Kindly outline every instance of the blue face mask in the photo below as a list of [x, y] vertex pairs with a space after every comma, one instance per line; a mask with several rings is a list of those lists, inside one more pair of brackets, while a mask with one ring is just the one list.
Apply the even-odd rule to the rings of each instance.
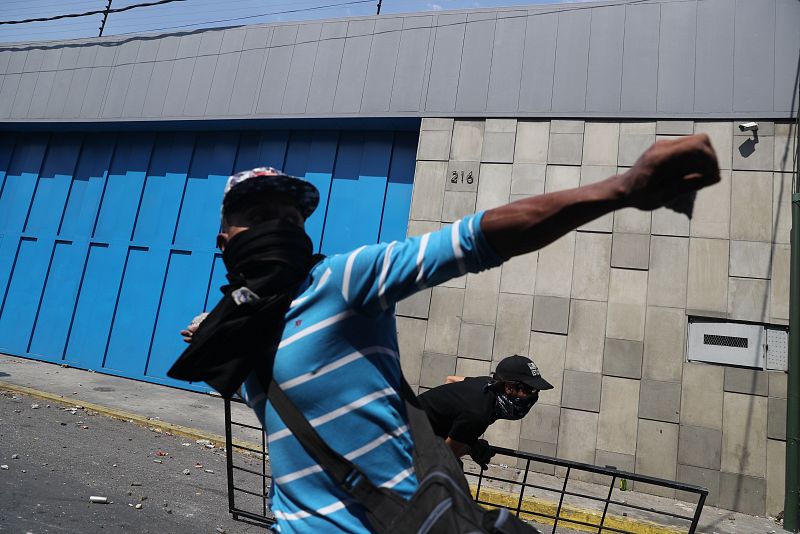
[[504, 393], [499, 393], [496, 395], [495, 410], [495, 419], [517, 420], [523, 418], [532, 408], [538, 400], [538, 390], [531, 395], [524, 398], [520, 397], [512, 397]]

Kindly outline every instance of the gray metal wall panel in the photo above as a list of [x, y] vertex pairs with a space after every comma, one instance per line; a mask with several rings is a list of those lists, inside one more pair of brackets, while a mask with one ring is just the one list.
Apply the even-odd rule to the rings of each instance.
[[180, 36], [178, 40], [178, 48], [176, 54], [175, 59], [184, 59], [197, 57], [202, 37], [201, 33], [196, 33], [194, 34], [188, 34]]
[[592, 10], [591, 30], [586, 92], [586, 111], [618, 111], [620, 107], [625, 10], [625, 6], [613, 6]]
[[220, 51], [221, 54], [241, 51], [243, 46], [245, 37], [247, 30], [244, 28], [225, 29]]
[[39, 69], [43, 71], [50, 70], [57, 70], [60, 63], [60, 60], [63, 49], [59, 48], [53, 48], [45, 50], [41, 65]]
[[101, 46], [103, 45], [97, 47], [97, 51], [94, 57], [93, 65], [96, 67], [110, 67], [114, 65], [114, 61], [118, 46]]
[[23, 69], [23, 72], [29, 73], [32, 72], [38, 72], [41, 68], [42, 63], [44, 58], [44, 50], [38, 48], [34, 48], [30, 50], [29, 49]]
[[552, 110], [572, 113], [585, 111], [589, 45], [592, 11], [588, 10], [580, 11], [570, 11], [559, 13], [559, 30], [557, 40], [553, 87]]
[[156, 60], [160, 45], [159, 39], [142, 39], [139, 48], [137, 55], [136, 61], [140, 63], [145, 62], [151, 62]]
[[528, 17], [524, 51], [524, 57], [519, 99], [519, 111], [528, 112], [542, 112], [551, 110], [557, 35], [559, 20], [558, 14], [544, 14]]
[[134, 65], [129, 86], [128, 86], [122, 111], [122, 117], [127, 118], [134, 118], [142, 116], [150, 82], [154, 69], [157, 64], [152, 62], [147, 62]]
[[735, 4], [730, 0], [705, 0], [697, 5], [697, 23], [694, 104], [694, 110], [710, 112], [729, 112], [733, 110], [733, 92], [734, 28]]
[[220, 30], [210, 31], [202, 33], [202, 36], [199, 47], [198, 54], [202, 56], [207, 55], [216, 55], [220, 53], [221, 46], [224, 34], [224, 31]]
[[138, 59], [141, 41], [137, 39], [133, 39], [118, 45], [118, 51], [115, 58], [115, 65], [130, 64], [136, 62]]
[[197, 117], [204, 116], [215, 71], [218, 61], [218, 55], [208, 55], [197, 58], [192, 75], [188, 95], [186, 99], [183, 111], [183, 115]]
[[164, 101], [162, 116], [167, 117], [178, 117], [183, 115], [183, 111], [188, 95], [190, 84], [197, 58], [191, 57], [174, 61], [167, 92]]
[[270, 44], [271, 48], [293, 45], [295, 43], [298, 30], [298, 25], [289, 25], [287, 26], [279, 26], [275, 27]]
[[323, 26], [320, 38], [323, 40], [341, 38], [346, 38], [348, 25], [347, 21], [336, 21], [334, 22], [327, 22], [323, 24]]
[[206, 114], [210, 116], [223, 116], [228, 114], [228, 107], [232, 97], [234, 87], [234, 83], [242, 52], [236, 52], [234, 53], [224, 54], [219, 56], [212, 83], [206, 108]]
[[[123, 108], [129, 86], [131, 83], [134, 66], [131, 62], [120, 66], [112, 68], [111, 78], [109, 88], [102, 111], [102, 117], [108, 118], [121, 117], [123, 113]], [[135, 54], [139, 50], [135, 50], [131, 53]]]
[[13, 53], [11, 50], [0, 51], [0, 74], [5, 74]]
[[767, 119], [790, 114], [800, 41], [800, 4], [795, 0], [685, 0], [676, 3], [657, 0], [633, 4], [618, 0], [578, 6], [556, 5], [523, 9], [503, 8], [273, 24], [224, 29], [218, 28], [158, 36], [146, 35], [53, 43], [0, 46], [0, 94], [7, 96], [2, 108], [14, 121], [155, 119], [184, 117], [252, 117], [375, 114], [486, 116], [707, 117], [753, 116]]
[[345, 45], [342, 58], [342, 62], [334, 100], [333, 111], [337, 113], [354, 113], [360, 111], [363, 90], [372, 42], [372, 34], [364, 36], [348, 37], [345, 41]]
[[626, 11], [621, 100], [621, 110], [625, 112], [656, 113], [658, 58], [658, 44], [660, 9], [660, 5], [656, 4], [627, 5]]
[[259, 85], [264, 67], [269, 54], [268, 49], [258, 48], [243, 51], [240, 58], [233, 87], [233, 94], [230, 100], [228, 111], [231, 115], [242, 116], [251, 114], [255, 105], [256, 89]]
[[39, 72], [28, 72], [22, 74], [18, 85], [11, 112], [11, 118], [22, 119], [27, 116], [34, 89], [39, 75]]
[[455, 110], [456, 95], [463, 48], [465, 31], [466, 15], [457, 14], [455, 15], [441, 15], [436, 18], [436, 25], [433, 48], [432, 64], [428, 83], [424, 110], [434, 112], [451, 112]]
[[774, 32], [775, 26], [775, 4], [773, 0], [737, 0], [734, 37], [734, 78], [733, 82], [734, 94], [734, 110], [743, 112], [756, 111], [762, 108], [774, 109], [774, 90], [771, 84], [764, 81], [774, 80], [775, 54]]
[[[317, 53], [306, 109], [307, 113], [328, 113], [332, 112], [344, 47], [344, 39], [332, 38], [320, 42]], [[323, 29], [323, 35], [325, 35], [328, 24]]]
[[358, 19], [349, 21], [346, 36], [349, 37], [354, 37], [371, 35], [374, 31], [376, 21], [373, 19]]
[[158, 40], [159, 46], [155, 61], [162, 61], [173, 60], [176, 58], [180, 42], [180, 38], [176, 36], [167, 36]]
[[[295, 45], [293, 57], [286, 84], [282, 105], [282, 112], [296, 114], [305, 112], [311, 80], [313, 75], [315, 60], [319, 44], [317, 40]], [[321, 30], [321, 25], [317, 25], [318, 29]]]
[[155, 63], [147, 89], [144, 101], [142, 112], [142, 117], [161, 117], [164, 108], [164, 104], [173, 68], [174, 61], [163, 61]]
[[695, 42], [697, 12], [695, 3], [670, 3], [662, 4], [661, 9], [659, 49], [657, 111], [668, 112], [679, 112], [686, 109], [694, 109]]
[[403, 19], [399, 17], [397, 18], [381, 19], [376, 22], [371, 51], [365, 79], [361, 105], [361, 112], [385, 112], [389, 110], [395, 71], [400, 42]]
[[[255, 110], [257, 114], [280, 114], [288, 76], [292, 61], [292, 57], [294, 49], [294, 45], [271, 47], [262, 80], [260, 93]], [[277, 37], [280, 32], [276, 32], [273, 38]]]
[[309, 23], [305, 24], [301, 24], [298, 28], [295, 40], [295, 44], [315, 42], [319, 41], [321, 35], [322, 27], [322, 23]]
[[[465, 31], [464, 42], [456, 98], [456, 111], [482, 111], [486, 109], [495, 35], [496, 20], [492, 13], [489, 19], [487, 13], [480, 16], [469, 16]], [[497, 57], [500, 63], [501, 58]]]
[[256, 26], [247, 28], [242, 50], [247, 50], [265, 48], [269, 46], [270, 39], [272, 35], [272, 27]]
[[57, 71], [45, 71], [39, 73], [36, 82], [28, 112], [28, 116], [32, 118], [42, 118], [46, 117], [46, 110], [52, 85]]
[[493, 50], [486, 106], [486, 111], [497, 112], [509, 112], [517, 110], [519, 102], [519, 94], [522, 76], [524, 52], [524, 47], [520, 45], [525, 42], [525, 35], [527, 22], [524, 11], [519, 11], [507, 18], [498, 18], [494, 35]]
[[69, 89], [61, 117], [67, 119], [76, 119], [81, 117], [81, 111], [86, 90], [91, 74], [92, 68], [80, 68], [74, 70]]
[[426, 63], [419, 59], [427, 56], [433, 30], [428, 27], [405, 29], [402, 33], [397, 58], [390, 102], [390, 111], [414, 111], [420, 109], [423, 96], [424, 84], [426, 72]]
[[108, 93], [106, 91], [110, 78], [111, 70], [110, 66], [90, 68], [89, 81], [86, 87], [85, 94], [80, 113], [80, 118], [99, 118], [104, 100], [104, 96]]
[[58, 70], [55, 75], [49, 97], [45, 113], [45, 116], [49, 118], [62, 118], [65, 105], [74, 73], [73, 70]]
[[65, 47], [62, 51], [59, 61], [58, 69], [60, 70], [71, 69], [75, 68], [77, 65], [78, 58], [81, 50], [77, 47]]
[[10, 117], [13, 104], [17, 91], [18, 86], [22, 75], [18, 73], [4, 74], [2, 88], [0, 88], [0, 118], [6, 118]]
[[774, 111], [790, 112], [793, 104], [796, 111], [798, 104], [797, 89], [795, 85], [797, 76], [800, 71], [800, 29], [797, 24], [800, 19], [800, 3], [796, 0], [778, 0], [776, 7], [775, 61]]
[[28, 52], [27, 50], [22, 50], [18, 51], [15, 51], [10, 60], [8, 65], [6, 69], [6, 74], [22, 73], [25, 65]]

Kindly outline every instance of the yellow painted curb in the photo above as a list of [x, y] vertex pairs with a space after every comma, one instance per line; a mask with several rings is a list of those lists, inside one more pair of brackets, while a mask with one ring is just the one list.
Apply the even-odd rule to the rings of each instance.
[[[686, 530], [673, 526], [666, 526], [646, 520], [607, 514], [604, 522], [604, 526], [637, 534], [685, 534]], [[569, 505], [562, 505], [559, 524], [566, 528], [577, 531], [592, 532], [597, 532], [597, 528], [569, 522], [564, 520], [574, 520], [599, 526], [602, 514], [593, 510], [582, 509]], [[552, 525], [555, 521], [535, 514], [556, 515], [558, 504], [554, 502], [530, 497], [525, 497], [522, 504], [520, 517], [542, 524]], [[485, 506], [491, 508], [491, 504], [516, 509], [520, 495], [494, 489], [482, 487], [480, 493], [481, 501], [490, 504]], [[474, 484], [470, 488], [474, 498], [477, 488]]]
[[[59, 395], [9, 383], [0, 381], [0, 390], [6, 391], [70, 406], [81, 406], [86, 409], [117, 419], [135, 423], [140, 426], [154, 429], [158, 432], [168, 432], [172, 434], [196, 440], [204, 439], [209, 441], [218, 448], [226, 447], [224, 437], [213, 433], [193, 428], [148, 418], [143, 416], [77, 399], [72, 399]], [[262, 445], [234, 438], [232, 443], [238, 447], [244, 447], [260, 451]], [[236, 446], [232, 450], [237, 451]]]

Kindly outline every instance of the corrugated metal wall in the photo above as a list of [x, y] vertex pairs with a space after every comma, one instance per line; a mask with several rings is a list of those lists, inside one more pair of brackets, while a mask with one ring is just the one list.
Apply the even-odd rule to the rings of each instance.
[[219, 224], [219, 207], [226, 177], [234, 171], [268, 164], [311, 180], [322, 192], [320, 207], [306, 224], [317, 249], [327, 254], [345, 251], [365, 243], [403, 238], [406, 230], [418, 137], [417, 132], [309, 130], [280, 130], [239, 132], [18, 133], [0, 136], [0, 351], [150, 381], [186, 386], [165, 377], [166, 371], [183, 348], [178, 332], [195, 314], [216, 304], [225, 271], [214, 240]]

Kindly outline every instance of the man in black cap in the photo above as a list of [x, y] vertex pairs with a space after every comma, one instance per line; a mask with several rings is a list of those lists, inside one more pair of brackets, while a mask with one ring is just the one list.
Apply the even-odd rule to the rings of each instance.
[[554, 388], [541, 375], [538, 368], [532, 360], [523, 356], [515, 355], [504, 359], [498, 364], [493, 377], [449, 377], [449, 382], [420, 394], [419, 399], [431, 422], [434, 432], [445, 440], [458, 458], [468, 453], [484, 470], [493, 455], [487, 442], [480, 437], [492, 423], [499, 419], [517, 420], [523, 418], [538, 400], [539, 391]]

